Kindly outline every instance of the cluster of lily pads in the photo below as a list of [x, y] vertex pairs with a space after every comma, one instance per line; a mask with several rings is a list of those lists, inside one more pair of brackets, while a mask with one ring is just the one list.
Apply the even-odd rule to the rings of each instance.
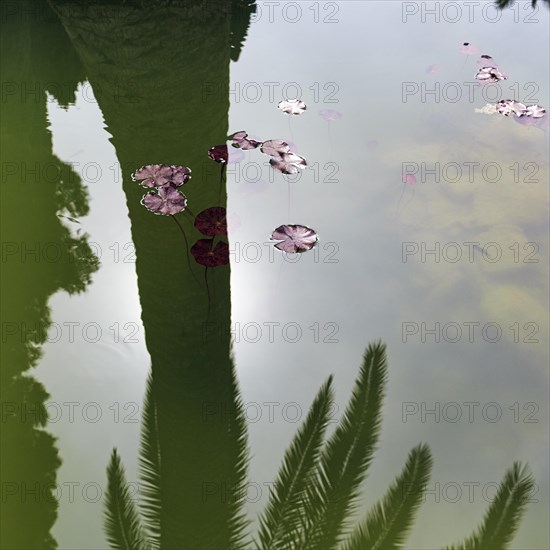
[[199, 239], [191, 249], [191, 253], [195, 259], [197, 263], [206, 267], [216, 267], [229, 264], [229, 244], [220, 238], [227, 235], [227, 226], [226, 209], [218, 206], [206, 209], [196, 216], [194, 224], [196, 228], [204, 235], [211, 237], [206, 239]]
[[[292, 152], [288, 143], [283, 140], [273, 139], [262, 142], [249, 138], [247, 131], [240, 131], [229, 136], [232, 147], [243, 150], [253, 150], [259, 148], [262, 153], [271, 157], [270, 164], [273, 168], [284, 174], [295, 174], [307, 166], [306, 159]], [[287, 253], [302, 253], [312, 249], [318, 241], [317, 233], [312, 229], [304, 225], [291, 224], [278, 226], [273, 232], [270, 239], [281, 241], [274, 245], [278, 249]], [[227, 164], [229, 156], [226, 144], [213, 147], [207, 152], [210, 158], [218, 163]], [[296, 110], [300, 107], [295, 105]]]
[[[541, 106], [537, 104], [527, 106], [519, 101], [510, 99], [502, 99], [493, 108], [500, 114], [508, 117], [510, 116], [520, 123], [526, 125], [538, 125], [540, 121], [546, 114], [546, 110]], [[498, 65], [494, 59], [489, 55], [483, 54], [477, 62], [480, 67], [476, 75], [476, 79], [483, 83], [494, 83], [502, 80], [506, 80], [508, 76], [499, 71]], [[468, 43], [464, 43], [461, 49], [465, 53], [472, 53], [480, 50]], [[491, 112], [489, 111], [479, 111], [482, 112]]]
[[[184, 230], [174, 216], [186, 210], [187, 206], [187, 197], [178, 189], [191, 179], [191, 169], [184, 166], [156, 164], [141, 167], [132, 174], [132, 179], [150, 190], [142, 197], [142, 204], [150, 211], [157, 215], [172, 216], [182, 231]], [[195, 228], [208, 238], [198, 240], [191, 249], [191, 253], [198, 264], [208, 267], [214, 267], [229, 264], [229, 247], [227, 242], [220, 240], [219, 236], [227, 235], [226, 209], [222, 207], [213, 207], [205, 210], [196, 215], [194, 221]]]
[[[183, 228], [174, 216], [185, 211], [193, 216], [187, 206], [187, 198], [179, 189], [191, 179], [191, 169], [187, 166], [159, 164], [142, 166], [132, 174], [132, 179], [149, 190], [143, 197], [141, 202], [149, 211], [157, 215], [170, 216], [175, 220], [187, 241]], [[227, 234], [227, 216], [226, 209], [220, 206], [214, 206], [203, 211], [194, 217], [194, 227], [206, 237], [199, 239], [191, 248], [191, 253], [198, 264], [210, 268], [229, 264], [229, 246], [226, 240]], [[259, 148], [262, 153], [271, 157], [270, 164], [273, 168], [284, 174], [295, 174], [307, 167], [306, 159], [291, 151], [291, 147], [286, 141], [273, 139], [261, 142], [250, 138], [244, 130], [227, 137], [233, 147], [245, 151]], [[272, 233], [271, 240], [278, 241], [274, 246], [278, 249], [287, 253], [302, 253], [312, 249], [318, 241], [317, 233], [306, 225], [291, 224], [278, 226]], [[220, 187], [222, 183], [225, 167], [230, 159], [227, 144], [213, 146], [208, 151], [208, 156], [214, 161], [222, 165]], [[297, 100], [283, 101], [277, 106], [280, 110], [290, 115], [301, 115], [307, 108], [304, 102]], [[340, 113], [328, 110], [320, 115], [327, 120], [337, 120], [342, 117]]]
[[543, 117], [547, 110], [537, 104], [528, 106], [527, 106], [522, 103], [515, 100], [510, 100], [508, 99], [499, 101], [496, 105], [497, 112], [505, 116], [514, 115], [518, 117], [525, 117], [539, 118]]
[[[270, 157], [270, 165], [276, 170], [284, 174], [295, 174], [307, 167], [307, 160], [293, 152], [288, 142], [278, 139], [272, 139], [264, 141], [259, 141], [250, 137], [246, 131], [239, 131], [227, 137], [232, 147], [245, 151], [258, 149], [264, 154]], [[272, 232], [271, 240], [280, 241], [274, 245], [278, 249], [287, 253], [302, 253], [312, 249], [318, 241], [317, 233], [312, 229], [304, 225], [293, 224], [279, 226]], [[293, 100], [286, 100], [279, 103], [278, 108], [285, 113], [292, 116], [303, 114], [307, 108], [306, 104], [298, 99]], [[214, 161], [222, 165], [222, 177], [224, 167], [229, 161], [229, 150], [227, 144], [213, 146], [208, 152], [208, 156]], [[337, 120], [341, 117], [340, 113], [327, 111], [322, 114], [329, 119]]]
[[[492, 56], [483, 53], [477, 61], [478, 71], [476, 75], [476, 79], [483, 83], [493, 83], [505, 80], [509, 77], [502, 73], [499, 69], [498, 65]], [[479, 53], [479, 48], [469, 42], [465, 42], [459, 46], [461, 53], [466, 54], [468, 59], [469, 56]], [[437, 71], [437, 65], [431, 65], [426, 72], [430, 74], [435, 74]]]
[[[191, 179], [191, 169], [184, 166], [156, 164], [143, 166], [132, 174], [132, 179], [149, 190], [142, 198], [142, 204], [150, 211], [157, 215], [174, 216], [186, 210], [187, 206], [187, 197], [178, 189]], [[190, 250], [197, 264], [210, 268], [229, 264], [229, 246], [227, 242], [220, 239], [227, 235], [227, 215], [225, 207], [215, 206], [206, 209], [195, 216], [194, 223], [195, 228], [208, 238], [199, 239]], [[271, 239], [278, 242], [273, 246], [287, 253], [301, 253], [312, 249], [318, 241], [317, 233], [307, 226], [299, 225], [281, 225], [272, 232]], [[246, 133], [240, 141], [246, 148]]]
[[[269, 140], [261, 142], [248, 138], [248, 134], [244, 131], [241, 131], [229, 136], [229, 140], [232, 140], [232, 146], [238, 149], [245, 150], [250, 150], [259, 148], [262, 153], [271, 157], [270, 164], [274, 169], [284, 174], [295, 174], [307, 167], [307, 163], [306, 159], [292, 152], [289, 144], [283, 140]], [[221, 164], [227, 164], [229, 156], [227, 144], [213, 146], [208, 152], [208, 156], [213, 160]]]
[[147, 209], [156, 214], [167, 216], [176, 214], [185, 210], [187, 203], [187, 197], [177, 190], [191, 179], [191, 171], [188, 167], [172, 165], [166, 165], [156, 164], [141, 167], [132, 174], [132, 179], [139, 182], [142, 187], [151, 189], [143, 196], [142, 203]]
[[499, 69], [497, 64], [493, 58], [489, 55], [484, 54], [480, 56], [480, 59], [476, 62], [480, 67], [476, 75], [477, 80], [483, 83], [495, 83], [508, 78], [508, 76], [502, 73]]

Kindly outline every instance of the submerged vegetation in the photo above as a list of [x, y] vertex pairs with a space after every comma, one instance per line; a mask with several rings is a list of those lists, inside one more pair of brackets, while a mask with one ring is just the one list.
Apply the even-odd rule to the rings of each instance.
[[[226, 506], [231, 509], [228, 515], [227, 548], [242, 548], [304, 550], [340, 548], [344, 550], [389, 549], [401, 548], [411, 528], [432, 468], [432, 456], [427, 444], [420, 444], [411, 450], [403, 468], [380, 501], [354, 526], [349, 519], [360, 507], [360, 489], [366, 477], [378, 443], [382, 420], [381, 413], [387, 379], [386, 347], [381, 342], [369, 345], [344, 415], [332, 435], [326, 437], [333, 400], [332, 376], [323, 384], [313, 402], [307, 417], [286, 451], [266, 507], [260, 516], [258, 534], [250, 535], [244, 510], [246, 471], [249, 460], [244, 413], [236, 385], [233, 386], [235, 409], [225, 419], [226, 429], [233, 439], [232, 449], [218, 448], [220, 459], [229, 451], [237, 457], [228, 493], [233, 497], [226, 499]], [[108, 467], [108, 491], [105, 510], [105, 530], [112, 549], [149, 550], [166, 547], [163, 543], [163, 527], [167, 522], [162, 493], [162, 445], [159, 440], [154, 398], [150, 379], [145, 402], [140, 457], [140, 477], [143, 494], [138, 510], [131, 498], [123, 466], [115, 448]], [[502, 550], [508, 547], [518, 527], [534, 485], [533, 479], [524, 466], [516, 462], [505, 474], [497, 494], [476, 531], [462, 542], [449, 546], [446, 550]], [[200, 548], [217, 548], [212, 531], [197, 534]], [[193, 529], [183, 514], [179, 518], [180, 529]], [[182, 478], [192, 478], [194, 472], [182, 472]]]

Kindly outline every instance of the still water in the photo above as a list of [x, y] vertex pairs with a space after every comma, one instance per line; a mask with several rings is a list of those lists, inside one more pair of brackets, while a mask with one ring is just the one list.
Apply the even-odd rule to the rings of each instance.
[[[384, 496], [415, 446], [425, 442], [431, 450], [431, 478], [416, 490], [419, 508], [404, 543], [407, 548], [434, 549], [462, 541], [480, 525], [514, 460], [527, 464], [535, 483], [528, 488], [526, 508], [509, 548], [549, 548], [548, 336], [548, 114], [537, 119], [494, 112], [502, 99], [549, 107], [549, 6], [518, 2], [500, 11], [491, 3], [367, 1], [315, 2], [138, 2], [53, 0], [2, 4], [2, 426], [2, 518], [7, 526], [1, 548], [109, 549], [104, 515], [109, 508], [107, 468], [115, 446], [125, 470], [130, 502], [154, 494], [162, 548], [239, 548], [231, 533], [241, 503], [250, 523], [243, 533], [255, 536], [285, 453], [323, 383], [333, 374], [334, 401], [326, 411], [327, 439], [343, 418], [368, 345], [380, 340], [387, 345], [387, 380], [380, 410], [381, 430], [365, 482], [359, 479], [354, 509], [344, 509], [353, 527]], [[193, 176], [184, 186], [188, 210], [173, 217], [153, 215], [140, 202], [145, 191], [130, 175], [143, 165], [188, 165]], [[229, 264], [204, 269], [187, 250], [202, 236], [192, 225], [195, 214], [217, 205], [227, 208]], [[292, 176], [275, 170], [260, 149], [230, 148], [226, 166], [208, 158], [207, 151], [243, 129], [254, 141], [282, 140], [309, 165]], [[272, 230], [291, 223], [313, 228], [319, 238], [313, 250], [288, 255], [273, 247]], [[160, 469], [144, 481], [140, 474], [140, 440], [159, 443], [146, 457]], [[242, 424], [235, 420], [240, 398], [248, 436], [248, 473], [243, 479]], [[506, 79], [482, 84], [475, 76], [484, 65], [481, 55]], [[307, 109], [291, 116], [277, 108], [281, 100], [302, 99]], [[147, 380], [152, 372], [152, 397], [144, 408]]]

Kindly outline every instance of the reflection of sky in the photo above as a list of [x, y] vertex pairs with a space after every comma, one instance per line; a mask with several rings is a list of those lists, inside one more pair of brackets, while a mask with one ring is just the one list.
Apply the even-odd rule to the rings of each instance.
[[[247, 152], [228, 179], [229, 213], [240, 221], [231, 236], [233, 324], [255, 323], [263, 329], [257, 344], [254, 324], [235, 347], [240, 383], [248, 410], [253, 460], [249, 479], [260, 486], [274, 479], [282, 454], [298, 424], [290, 422], [297, 402], [304, 414], [322, 381], [334, 372], [339, 410], [345, 405], [366, 343], [380, 337], [388, 344], [390, 376], [381, 443], [369, 476], [366, 505], [376, 500], [401, 468], [410, 448], [422, 440], [430, 444], [435, 458], [431, 489], [459, 483], [464, 495], [455, 504], [428, 494], [407, 547], [436, 548], [467, 535], [478, 524], [488, 503], [477, 489], [470, 503], [466, 484], [497, 482], [514, 459], [528, 461], [541, 488], [529, 508], [513, 548], [547, 548], [550, 540], [542, 527], [548, 510], [548, 377], [548, 264], [547, 201], [548, 163], [543, 132], [502, 117], [473, 112], [487, 103], [479, 90], [457, 102], [422, 103], [418, 95], [402, 102], [402, 83], [474, 82], [475, 56], [466, 60], [457, 47], [466, 40], [497, 59], [510, 79], [502, 84], [503, 96], [513, 96], [513, 86], [536, 82], [538, 101], [548, 108], [548, 9], [538, 10], [539, 23], [514, 23], [515, 12], [507, 9], [498, 23], [484, 22], [481, 2], [470, 25], [466, 12], [457, 24], [412, 16], [403, 24], [400, 2], [340, 2], [335, 24], [314, 23], [313, 3], [303, 3], [301, 20], [291, 25], [276, 8], [272, 24], [266, 11], [253, 23], [240, 61], [231, 68], [232, 90], [263, 91], [258, 103], [247, 102], [238, 92], [231, 97], [230, 132], [245, 129], [257, 139], [289, 138], [310, 164], [319, 163], [318, 179], [310, 169], [291, 188], [289, 217], [288, 187], [282, 175], [269, 172], [259, 151]], [[132, 250], [121, 250], [120, 262], [114, 262], [113, 242], [128, 243], [130, 237], [123, 192], [112, 168], [117, 161], [96, 104], [80, 101], [66, 113], [52, 105], [50, 112], [55, 152], [65, 161], [100, 164], [103, 176], [89, 184], [91, 214], [81, 223], [102, 250], [102, 267], [85, 295], [70, 298], [62, 294], [51, 299], [53, 321], [98, 322], [105, 336], [98, 344], [47, 345], [39, 371], [54, 401], [99, 402], [105, 418], [96, 423], [55, 423], [63, 462], [59, 481], [103, 482], [111, 446], [119, 445], [131, 479], [135, 478], [138, 425], [113, 421], [113, 403], [140, 402], [149, 358], [144, 347], [134, 266], [121, 260]], [[101, 547], [101, 506], [80, 501], [71, 506], [62, 499], [56, 532], [61, 548]], [[301, 223], [317, 229], [321, 240], [317, 253], [304, 254], [295, 265], [270, 256], [265, 243], [272, 229], [283, 223]], [[498, 263], [485, 262], [477, 249], [470, 264], [466, 245], [461, 247], [464, 259], [455, 263], [412, 256], [402, 262], [402, 242], [425, 243], [498, 243], [504, 255]], [[406, 188], [398, 215], [402, 163], [459, 163], [465, 176], [455, 184], [430, 178]], [[402, 402], [422, 404], [480, 402], [470, 423], [466, 406], [460, 422], [421, 422], [420, 413], [402, 421]], [[464, 331], [461, 341], [453, 344], [415, 335], [402, 343], [402, 322], [428, 325], [458, 323]], [[276, 109], [284, 83], [299, 82], [309, 111], [290, 120]], [[471, 344], [464, 323], [498, 323], [504, 331], [499, 342], [484, 342], [479, 327]], [[485, 182], [479, 168], [469, 183], [466, 163], [498, 163], [504, 176], [496, 183]], [[114, 344], [112, 323], [126, 324], [139, 324], [138, 343]], [[538, 344], [514, 343], [512, 325], [519, 322], [520, 340], [528, 336], [531, 322], [538, 326]], [[297, 343], [285, 342], [280, 329], [287, 323], [297, 323], [304, 333]], [[502, 420], [492, 423], [482, 418], [481, 407], [492, 401], [502, 408]], [[517, 184], [510, 166], [537, 163], [536, 183], [524, 182], [529, 172], [521, 168]], [[340, 111], [344, 118], [331, 124], [331, 135], [317, 111], [328, 108]], [[520, 248], [529, 241], [539, 245], [538, 263], [522, 263], [529, 251]], [[524, 423], [531, 401], [538, 406], [537, 423]], [[96, 517], [85, 524], [76, 519], [83, 506]], [[264, 183], [254, 193], [254, 172], [258, 163]], [[314, 343], [331, 336], [333, 324], [338, 324], [337, 343]], [[332, 162], [338, 166], [337, 183], [323, 182], [332, 174]], [[280, 83], [271, 103], [267, 82]], [[290, 53], [288, 62], [274, 62], [282, 50]], [[425, 73], [432, 63], [442, 68], [436, 76]], [[249, 258], [262, 251], [256, 264], [243, 258], [245, 248]], [[518, 262], [509, 247], [520, 242]], [[279, 403], [270, 422], [268, 403]], [[322, 102], [335, 89], [336, 104]], [[519, 404], [519, 423], [514, 418], [514, 403]], [[272, 341], [266, 323], [275, 323]], [[520, 20], [529, 15], [519, 4]], [[296, 334], [288, 325], [287, 340]]]

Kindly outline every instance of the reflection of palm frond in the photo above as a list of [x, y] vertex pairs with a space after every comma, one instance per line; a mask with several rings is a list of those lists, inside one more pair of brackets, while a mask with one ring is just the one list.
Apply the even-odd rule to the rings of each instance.
[[516, 531], [534, 486], [532, 475], [527, 472], [526, 468], [516, 461], [511, 468], [507, 471], [500, 485], [496, 496], [485, 515], [483, 523], [474, 534], [460, 544], [450, 547], [446, 550], [501, 550], [508, 547]]
[[426, 445], [419, 445], [410, 452], [406, 463], [400, 475], [394, 482], [382, 500], [375, 505], [366, 518], [355, 530], [344, 546], [344, 550], [354, 550], [361, 548], [376, 550], [392, 550], [401, 548], [407, 533], [412, 525], [415, 513], [419, 506], [422, 498], [424, 486], [428, 481], [432, 463], [430, 451]]
[[144, 495], [140, 502], [140, 506], [145, 526], [149, 536], [153, 542], [154, 548], [158, 548], [160, 544], [161, 507], [160, 480], [160, 448], [158, 434], [158, 424], [156, 404], [153, 392], [153, 378], [148, 376], [142, 421], [141, 444], [139, 458], [140, 494]]
[[[516, 1], [517, 0], [495, 0], [496, 6], [500, 9], [504, 9], [512, 6]], [[535, 8], [537, 3], [537, 0], [531, 0], [531, 4], [533, 8]], [[550, 0], [541, 0], [549, 4]]]
[[364, 479], [377, 443], [381, 421], [381, 408], [387, 372], [384, 344], [379, 343], [369, 345], [365, 354], [363, 364], [349, 403], [342, 419], [334, 434], [327, 443], [321, 458], [317, 485], [310, 490], [307, 518], [305, 517], [304, 548], [332, 547], [336, 545], [346, 525], [347, 519], [355, 508], [359, 487]]
[[300, 520], [301, 508], [305, 500], [305, 493], [317, 465], [324, 439], [324, 435], [329, 419], [329, 410], [332, 404], [332, 377], [330, 377], [318, 393], [311, 407], [306, 420], [295, 436], [290, 447], [286, 451], [282, 465], [270, 496], [270, 501], [260, 521], [259, 543], [256, 545], [263, 550], [286, 547], [296, 540], [296, 534], [300, 527]]
[[229, 518], [230, 548], [234, 549], [242, 547], [249, 522], [244, 509], [249, 455], [247, 439], [247, 432], [246, 417], [242, 400], [239, 393], [234, 364], [231, 360], [230, 399], [234, 408], [234, 414], [229, 415], [228, 426], [229, 433], [227, 453], [229, 458], [229, 466], [228, 476], [236, 498], [229, 499]]
[[108, 485], [106, 494], [105, 517], [105, 527], [108, 540], [111, 548], [117, 550], [148, 550], [149, 546], [143, 532], [139, 515], [133, 502], [126, 482], [124, 470], [117, 452], [114, 448], [107, 471]]
[[[385, 346], [381, 343], [369, 345], [347, 409], [333, 435], [324, 443], [330, 408], [333, 402], [332, 377], [321, 387], [304, 422], [286, 452], [266, 509], [261, 517], [257, 546], [263, 550], [322, 550], [344, 549], [395, 550], [401, 547], [411, 526], [431, 470], [432, 462], [429, 447], [420, 444], [410, 452], [404, 468], [383, 497], [349, 535], [348, 518], [355, 512], [360, 485], [365, 478], [379, 436], [382, 404], [387, 373]], [[153, 382], [149, 378], [144, 410], [140, 462], [140, 473], [144, 498], [141, 507], [149, 541], [146, 537], [126, 484], [123, 468], [115, 449], [109, 465], [105, 528], [111, 549], [146, 550], [159, 548], [162, 522], [160, 460], [157, 415]], [[247, 433], [243, 405], [240, 398], [233, 363], [227, 397], [234, 408], [224, 429], [225, 439], [219, 451], [224, 478], [236, 497], [224, 501], [228, 533], [228, 549], [243, 549], [248, 522], [243, 511], [248, 460]], [[495, 499], [485, 515], [483, 525], [465, 541], [446, 550], [504, 550], [516, 531], [534, 485], [533, 479], [518, 462], [506, 474]]]

